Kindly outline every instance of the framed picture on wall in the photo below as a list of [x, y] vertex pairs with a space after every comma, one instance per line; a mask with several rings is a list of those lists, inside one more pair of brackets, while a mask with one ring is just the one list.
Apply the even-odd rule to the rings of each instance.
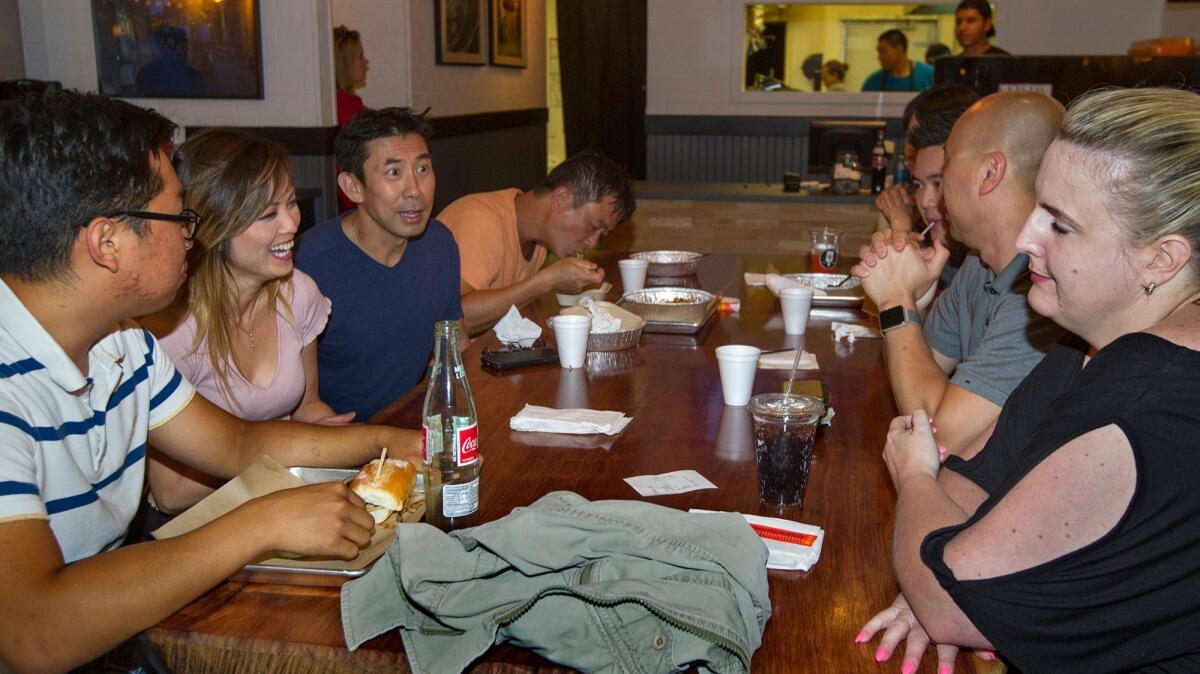
[[464, 65], [484, 65], [486, 61], [484, 49], [486, 17], [486, 0], [435, 0], [436, 40], [436, 60], [437, 64]]
[[526, 28], [528, 0], [491, 0], [491, 35], [490, 46], [491, 64], [523, 68], [527, 66]]
[[259, 1], [186, 3], [163, 0], [91, 0], [99, 91], [109, 96], [133, 98], [208, 98], [263, 99], [262, 57]]

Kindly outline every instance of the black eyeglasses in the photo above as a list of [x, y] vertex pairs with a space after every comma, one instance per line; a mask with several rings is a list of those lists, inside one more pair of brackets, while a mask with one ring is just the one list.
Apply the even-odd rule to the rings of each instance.
[[124, 216], [152, 220], [157, 220], [180, 223], [188, 227], [184, 238], [189, 241], [194, 238], [197, 227], [203, 222], [203, 217], [192, 209], [183, 209], [180, 214], [168, 214], [146, 211], [115, 211], [102, 214], [103, 216], [112, 218]]

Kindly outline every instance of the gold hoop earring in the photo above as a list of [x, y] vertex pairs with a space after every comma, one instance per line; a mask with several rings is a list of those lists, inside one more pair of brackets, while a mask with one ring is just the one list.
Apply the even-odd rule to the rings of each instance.
[[1147, 285], [1143, 287], [1144, 295], [1148, 296], [1152, 295], [1157, 286], [1157, 285], [1154, 281], [1150, 281]]

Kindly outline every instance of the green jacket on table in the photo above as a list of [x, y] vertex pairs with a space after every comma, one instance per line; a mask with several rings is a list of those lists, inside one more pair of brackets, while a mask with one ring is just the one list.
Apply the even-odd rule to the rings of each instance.
[[343, 586], [340, 603], [346, 642], [351, 649], [384, 632], [399, 626], [411, 668], [418, 673], [462, 672], [494, 644], [506, 642], [531, 649], [550, 660], [585, 671], [666, 672], [697, 666], [708, 672], [747, 672], [771, 612], [765, 568], [767, 549], [739, 514], [691, 514], [639, 501], [589, 501], [571, 492], [555, 492], [494, 522], [447, 534], [425, 524], [398, 525], [396, 542], [368, 574]]

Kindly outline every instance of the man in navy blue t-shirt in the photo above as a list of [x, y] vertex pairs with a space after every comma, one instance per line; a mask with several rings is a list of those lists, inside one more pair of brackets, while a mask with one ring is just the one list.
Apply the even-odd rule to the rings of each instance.
[[435, 193], [435, 179], [427, 142], [430, 127], [423, 117], [401, 107], [363, 111], [340, 130], [335, 142], [337, 161], [343, 169], [337, 178], [340, 188], [358, 207], [311, 230], [302, 237], [296, 255], [297, 266], [312, 277], [332, 303], [331, 318], [318, 344], [320, 397], [338, 412], [354, 411], [362, 422], [422, 380], [434, 344], [433, 326], [436, 321], [462, 319], [458, 249], [450, 232], [430, 215]]

